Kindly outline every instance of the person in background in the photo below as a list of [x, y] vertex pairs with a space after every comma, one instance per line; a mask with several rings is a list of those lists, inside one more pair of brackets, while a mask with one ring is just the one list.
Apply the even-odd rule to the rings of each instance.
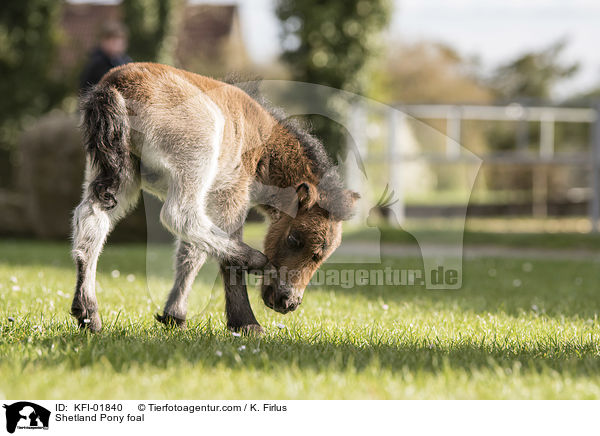
[[133, 60], [126, 54], [127, 44], [127, 31], [125, 27], [117, 22], [107, 22], [101, 27], [99, 45], [91, 52], [88, 60], [83, 70], [80, 81], [80, 92], [84, 92], [90, 87], [98, 83], [105, 73], [114, 67], [131, 62]]

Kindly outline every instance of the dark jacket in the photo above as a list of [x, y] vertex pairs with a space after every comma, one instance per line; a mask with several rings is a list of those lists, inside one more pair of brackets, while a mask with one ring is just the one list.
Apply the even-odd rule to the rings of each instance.
[[116, 58], [111, 58], [108, 56], [98, 47], [91, 52], [87, 63], [80, 77], [80, 91], [83, 92], [88, 88], [98, 83], [105, 73], [114, 67], [128, 63], [132, 61], [130, 57], [126, 54]]

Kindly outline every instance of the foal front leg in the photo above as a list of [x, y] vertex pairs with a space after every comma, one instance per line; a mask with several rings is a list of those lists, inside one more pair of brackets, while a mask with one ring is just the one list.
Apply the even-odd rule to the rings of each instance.
[[[220, 261], [220, 268], [223, 279], [225, 291], [227, 326], [230, 330], [247, 334], [263, 334], [264, 330], [257, 321], [251, 307], [248, 296], [245, 278], [246, 273], [244, 269], [227, 261]], [[242, 236], [242, 227], [233, 236], [241, 242]]]
[[170, 231], [180, 239], [197, 246], [208, 254], [217, 258], [219, 262], [234, 266], [244, 267], [254, 270], [264, 269], [268, 264], [268, 259], [263, 253], [247, 245], [238, 236], [229, 234], [213, 223], [204, 210], [204, 201], [201, 195], [197, 192], [186, 195], [178, 192], [181, 184], [173, 184], [161, 210], [160, 217], [161, 223]]
[[186, 329], [187, 302], [195, 277], [207, 258], [207, 253], [195, 245], [179, 240], [175, 258], [175, 281], [168, 298], [162, 315], [157, 314], [156, 319], [160, 322], [166, 325], [175, 325], [183, 329]]

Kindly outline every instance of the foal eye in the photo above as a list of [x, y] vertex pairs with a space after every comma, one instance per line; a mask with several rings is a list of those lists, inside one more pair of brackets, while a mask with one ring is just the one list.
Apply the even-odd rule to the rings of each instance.
[[287, 238], [287, 245], [291, 248], [297, 249], [302, 247], [302, 243], [298, 236], [292, 233], [290, 233]]

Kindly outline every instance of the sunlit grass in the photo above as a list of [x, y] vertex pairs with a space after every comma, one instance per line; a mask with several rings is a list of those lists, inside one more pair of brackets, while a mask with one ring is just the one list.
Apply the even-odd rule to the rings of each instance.
[[[159, 303], [146, 286], [146, 255], [142, 245], [109, 246], [101, 258], [98, 275], [100, 308], [105, 328], [100, 335], [81, 334], [68, 314], [75, 279], [66, 244], [4, 241], [0, 243], [0, 398], [460, 398], [600, 398], [600, 325], [598, 321], [600, 265], [592, 261], [505, 259], [487, 258], [465, 262], [464, 287], [458, 291], [429, 291], [419, 287], [368, 287], [348, 289], [322, 287], [307, 290], [302, 306], [292, 314], [282, 316], [264, 307], [255, 288], [250, 290], [253, 309], [268, 333], [262, 338], [235, 337], [225, 329], [222, 287], [200, 277], [196, 292], [203, 295], [187, 331], [166, 330], [152, 319]], [[417, 259], [386, 260], [387, 264], [404, 269], [418, 267]], [[156, 277], [151, 288], [168, 288], [168, 277]]]

